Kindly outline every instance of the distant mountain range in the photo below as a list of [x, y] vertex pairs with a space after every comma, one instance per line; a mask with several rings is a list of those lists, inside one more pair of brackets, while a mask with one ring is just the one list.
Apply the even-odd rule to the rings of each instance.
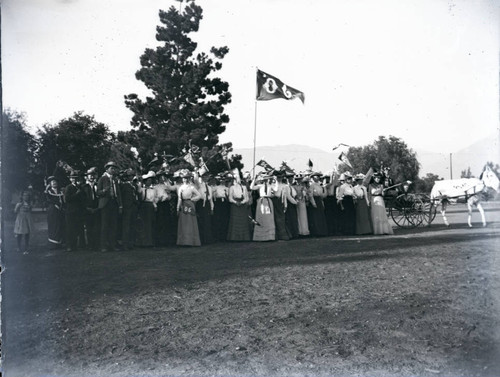
[[[452, 168], [453, 178], [460, 178], [461, 171], [466, 170], [469, 166], [474, 176], [478, 176], [486, 162], [490, 161], [500, 164], [500, 151], [499, 138], [492, 135], [452, 154], [446, 153], [436, 153], [423, 150], [414, 150], [417, 154], [417, 158], [421, 165], [420, 176], [424, 177], [427, 173], [432, 173], [446, 179], [450, 179], [450, 158]], [[280, 166], [282, 161], [286, 161], [289, 166], [297, 171], [303, 171], [307, 169], [309, 158], [313, 163], [313, 170], [325, 173], [332, 170], [335, 164], [340, 162], [338, 158], [340, 151], [327, 152], [323, 150], [303, 145], [292, 145], [260, 146], [256, 147], [256, 163], [262, 158], [272, 166], [276, 167]], [[253, 148], [236, 148], [232, 153], [242, 155], [242, 161], [245, 165], [244, 170], [251, 171], [253, 164]]]

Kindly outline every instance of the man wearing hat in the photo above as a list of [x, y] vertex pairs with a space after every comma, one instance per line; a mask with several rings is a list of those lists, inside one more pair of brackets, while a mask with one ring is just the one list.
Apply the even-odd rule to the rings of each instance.
[[312, 181], [310, 182], [308, 195], [310, 199], [310, 205], [307, 210], [308, 210], [309, 229], [312, 236], [327, 236], [328, 233], [324, 208], [324, 204], [323, 200], [326, 195], [326, 191], [320, 183], [320, 178], [322, 174], [318, 172], [315, 172], [310, 175]]
[[92, 167], [86, 171], [86, 182], [82, 187], [82, 188], [86, 195], [86, 202], [85, 227], [87, 243], [88, 248], [93, 251], [98, 251], [99, 247], [100, 231], [100, 214], [98, 211], [98, 204], [99, 200], [97, 196], [97, 187], [96, 183], [97, 179], [97, 167]]
[[167, 167], [159, 170], [156, 174], [157, 182], [155, 186], [157, 206], [156, 216], [155, 245], [158, 246], [165, 246], [169, 244], [170, 235], [169, 234], [169, 229], [172, 225], [172, 222], [170, 201], [172, 197], [171, 192], [177, 189], [168, 179], [169, 172]]
[[[227, 236], [227, 232], [229, 224], [230, 210], [230, 205], [228, 199], [229, 188], [226, 184], [225, 178], [223, 174], [217, 174], [215, 177], [215, 184], [212, 188], [212, 196], [214, 205], [212, 226], [213, 235], [213, 239], [217, 241], [225, 241]], [[229, 183], [232, 180], [228, 180]]]
[[356, 214], [355, 205], [354, 205], [356, 197], [352, 183], [353, 182], [351, 173], [347, 171], [343, 173], [345, 181], [337, 190], [337, 200], [340, 206], [340, 214], [339, 214], [341, 233], [344, 235], [354, 235], [355, 233], [356, 218], [355, 216]]
[[138, 204], [139, 198], [138, 193], [139, 189], [137, 184], [133, 180], [135, 174], [132, 169], [128, 168], [122, 173], [122, 180], [120, 184], [120, 190], [123, 208], [122, 213], [122, 220], [121, 224], [122, 228], [122, 244], [124, 249], [133, 249], [136, 233], [136, 223], [138, 211]]
[[47, 186], [45, 191], [46, 197], [48, 203], [47, 208], [48, 240], [51, 246], [58, 247], [62, 245], [64, 240], [64, 227], [65, 223], [64, 208], [64, 199], [63, 201], [64, 194], [59, 187], [58, 179], [54, 176], [47, 177]]
[[97, 183], [97, 194], [99, 198], [99, 203], [98, 207], [101, 213], [101, 235], [100, 239], [101, 245], [101, 251], [114, 251], [116, 244], [117, 229], [119, 213], [122, 209], [121, 193], [119, 187], [116, 177], [118, 171], [118, 167], [114, 162], [110, 161], [105, 166], [105, 172], [99, 179]]
[[66, 204], [66, 211], [65, 215], [66, 223], [66, 241], [67, 251], [73, 251], [77, 249], [78, 244], [78, 240], [80, 237], [80, 245], [84, 246], [85, 241], [83, 238], [84, 233], [83, 228], [85, 214], [86, 196], [82, 188], [83, 184], [81, 171], [73, 170], [70, 174], [69, 178], [70, 180], [70, 184], [64, 188], [64, 200]]

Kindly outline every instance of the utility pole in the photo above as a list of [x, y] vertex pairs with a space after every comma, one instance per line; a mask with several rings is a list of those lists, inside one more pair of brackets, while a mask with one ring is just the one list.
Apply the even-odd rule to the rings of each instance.
[[453, 179], [452, 164], [452, 153], [450, 153], [450, 179]]

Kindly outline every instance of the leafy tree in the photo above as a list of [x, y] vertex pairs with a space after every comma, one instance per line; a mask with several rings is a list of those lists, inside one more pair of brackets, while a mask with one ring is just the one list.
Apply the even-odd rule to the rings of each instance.
[[136, 78], [144, 83], [151, 93], [144, 101], [135, 94], [125, 95], [125, 104], [134, 114], [131, 121], [132, 130], [128, 140], [138, 149], [142, 161], [151, 161], [155, 153], [179, 156], [190, 141], [201, 148], [213, 149], [219, 141], [218, 135], [225, 131], [225, 124], [229, 122], [229, 117], [224, 112], [224, 106], [231, 102], [231, 95], [228, 89], [228, 83], [213, 75], [223, 67], [221, 61], [229, 50], [225, 47], [218, 48], [212, 47], [209, 54], [203, 52], [195, 54], [197, 44], [188, 35], [198, 30], [202, 15], [202, 8], [192, 1], [188, 0], [183, 12], [171, 6], [167, 12], [160, 10], [159, 15], [161, 25], [157, 27], [156, 39], [161, 43], [156, 49], [147, 48], [140, 59], [141, 67], [136, 73]]
[[[407, 180], [415, 181], [418, 177], [420, 166], [414, 151], [408, 147], [404, 141], [394, 136], [387, 138], [383, 136], [379, 136], [372, 144], [361, 147], [350, 147], [348, 151], [347, 155], [353, 167], [354, 172], [366, 172], [371, 168], [378, 171], [384, 168], [390, 168], [390, 175], [396, 184]], [[349, 169], [342, 163], [340, 170], [344, 171]]]
[[498, 164], [496, 164], [490, 161], [488, 161], [483, 168], [483, 171], [487, 166], [498, 176], [496, 177], [500, 177], [500, 165]]
[[45, 171], [45, 176], [52, 175], [58, 161], [63, 161], [69, 165], [73, 169], [85, 170], [93, 166], [101, 170], [110, 156], [111, 150], [115, 137], [109, 130], [108, 126], [95, 120], [94, 116], [85, 115], [81, 112], [77, 112], [71, 117], [60, 121], [56, 126], [44, 125], [38, 132], [38, 141], [39, 145], [37, 153], [38, 161], [41, 170]]
[[32, 182], [35, 161], [33, 155], [36, 145], [35, 138], [28, 130], [24, 114], [6, 109], [2, 115], [2, 146], [1, 150], [2, 178], [2, 191], [3, 207], [8, 208], [11, 198], [14, 193], [28, 188]]
[[473, 177], [470, 166], [465, 170], [462, 170], [461, 173], [461, 178], [469, 178]]
[[415, 182], [414, 183], [414, 190], [415, 192], [424, 193], [430, 193], [434, 185], [435, 181], [442, 180], [438, 175], [431, 173], [427, 173], [427, 175], [423, 178], [417, 178]]

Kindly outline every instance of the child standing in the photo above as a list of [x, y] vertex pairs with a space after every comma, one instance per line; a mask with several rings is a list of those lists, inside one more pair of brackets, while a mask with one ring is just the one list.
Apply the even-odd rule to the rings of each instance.
[[[23, 251], [23, 255], [24, 254], [28, 254], [29, 240], [30, 234], [33, 229], [32, 217], [31, 214], [32, 208], [30, 195], [28, 191], [23, 191], [21, 197], [20, 202], [16, 204], [14, 212], [17, 214], [14, 229], [14, 233], [17, 240], [18, 251]], [[22, 241], [23, 237], [25, 240], [25, 244], [24, 251], [22, 248]]]

